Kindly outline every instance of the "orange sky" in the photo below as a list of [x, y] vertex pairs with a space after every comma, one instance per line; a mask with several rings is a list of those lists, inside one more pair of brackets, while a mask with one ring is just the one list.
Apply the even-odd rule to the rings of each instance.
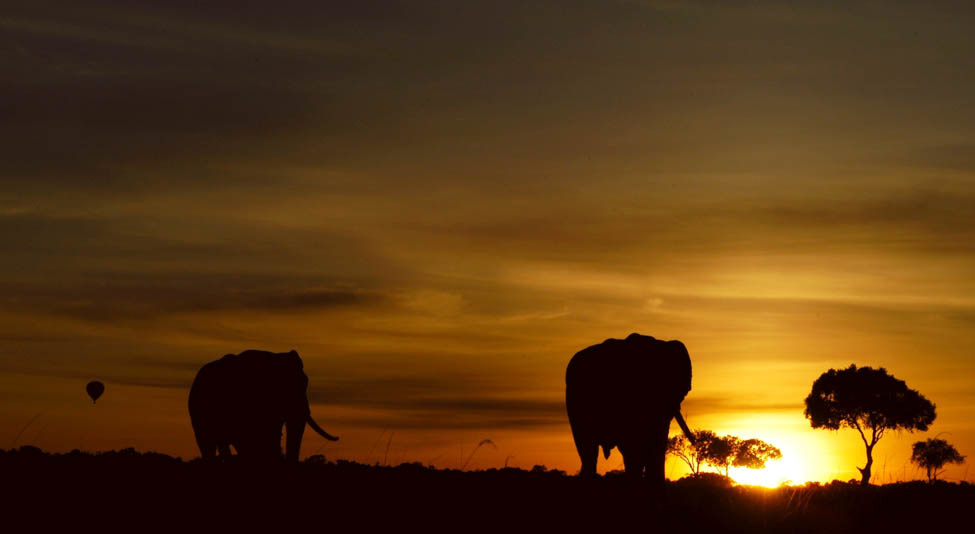
[[[820, 372], [852, 363], [883, 367], [937, 404], [938, 418], [927, 433], [886, 436], [875, 453], [875, 482], [921, 477], [908, 461], [911, 441], [941, 435], [966, 455], [974, 452], [975, 318], [975, 76], [972, 8], [962, 3], [883, 2], [852, 8], [845, 3], [649, 1], [430, 4], [279, 2], [262, 7], [128, 4], [18, 1], [0, 19], [8, 46], [0, 54], [5, 119], [0, 127], [4, 166], [0, 181], [0, 447], [31, 443], [50, 450], [134, 447], [190, 457], [196, 455], [185, 407], [187, 388], [200, 364], [242, 349], [299, 350], [310, 378], [314, 415], [340, 442], [307, 435], [302, 453], [369, 462], [418, 461], [459, 468], [483, 438], [498, 445], [477, 450], [468, 467], [547, 465], [575, 472], [578, 465], [562, 404], [564, 368], [574, 351], [634, 332], [685, 342], [694, 363], [694, 386], [684, 406], [690, 426], [763, 439], [781, 447], [786, 458], [765, 476], [796, 481], [857, 478], [864, 452], [855, 433], [811, 430], [801, 404]], [[84, 395], [84, 383], [96, 377], [108, 386], [96, 407]], [[966, 465], [949, 468], [944, 478], [973, 480]], [[616, 453], [601, 468], [620, 467]]]

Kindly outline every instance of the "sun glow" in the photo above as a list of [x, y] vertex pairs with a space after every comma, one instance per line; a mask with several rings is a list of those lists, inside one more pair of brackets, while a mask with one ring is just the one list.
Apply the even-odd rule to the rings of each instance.
[[783, 485], [800, 484], [805, 483], [810, 477], [803, 465], [795, 458], [783, 457], [783, 458], [767, 462], [764, 469], [731, 468], [729, 474], [738, 484], [760, 486], [772, 488]]
[[[781, 411], [765, 413], [734, 413], [698, 418], [702, 427], [714, 428], [717, 434], [760, 439], [780, 449], [782, 455], [781, 459], [768, 461], [763, 469], [750, 469], [742, 467], [731, 467], [728, 475], [739, 484], [769, 487], [775, 487], [785, 484], [804, 484], [811, 481], [827, 481], [837, 477], [845, 479], [850, 477], [839, 471], [838, 466], [852, 465], [856, 462], [844, 452], [836, 453], [836, 437], [823, 432], [811, 429], [801, 412]], [[713, 471], [713, 467], [708, 466], [704, 470]]]

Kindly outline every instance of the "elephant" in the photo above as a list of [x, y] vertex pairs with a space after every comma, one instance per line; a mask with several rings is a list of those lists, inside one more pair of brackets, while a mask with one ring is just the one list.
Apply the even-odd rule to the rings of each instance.
[[566, 373], [566, 409], [575, 444], [582, 463], [580, 477], [595, 477], [600, 445], [606, 459], [614, 447], [618, 447], [623, 457], [626, 476], [632, 479], [644, 478], [662, 486], [667, 443], [671, 419], [676, 418], [681, 429], [693, 444], [694, 438], [680, 412], [680, 405], [691, 388], [691, 364], [689, 355], [683, 343], [677, 340], [665, 341], [634, 333], [623, 340], [610, 339], [577, 352], [570, 360]]
[[297, 462], [306, 423], [324, 438], [333, 441], [339, 439], [327, 433], [311, 417], [307, 395], [308, 378], [303, 370], [303, 362], [295, 350], [285, 353], [275, 353], [258, 350], [247, 350], [236, 355], [230, 354], [201, 366], [189, 391], [188, 406], [192, 426], [203, 460], [215, 460], [218, 450], [222, 458], [229, 458], [231, 444], [241, 459], [260, 462], [281, 461], [282, 428], [287, 427], [286, 453], [285, 458], [290, 463]]

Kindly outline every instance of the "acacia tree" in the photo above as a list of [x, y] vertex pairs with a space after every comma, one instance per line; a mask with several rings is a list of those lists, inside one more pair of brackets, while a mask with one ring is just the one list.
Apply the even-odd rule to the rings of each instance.
[[723, 469], [725, 477], [729, 476], [729, 469], [735, 460], [736, 452], [741, 441], [738, 437], [732, 436], [720, 436], [711, 442], [705, 453], [705, 457], [704, 461], [719, 470]]
[[767, 461], [782, 458], [781, 450], [765, 442], [754, 438], [740, 441], [737, 445], [732, 465], [739, 467], [744, 467], [752, 469], [760, 469], [764, 468]]
[[960, 455], [956, 449], [944, 440], [935, 438], [922, 441], [914, 442], [913, 447], [911, 461], [921, 467], [926, 469], [927, 476], [929, 483], [934, 482], [942, 471], [945, 464], [956, 463], [960, 464], [964, 462], [965, 456]]
[[702, 466], [706, 463], [707, 453], [712, 442], [718, 438], [714, 432], [707, 430], [695, 430], [693, 434], [695, 442], [691, 444], [683, 434], [676, 435], [668, 439], [667, 453], [679, 458], [687, 464], [693, 474], [698, 474]]
[[765, 467], [767, 461], [782, 458], [781, 450], [767, 443], [755, 438], [743, 440], [735, 436], [719, 436], [712, 441], [706, 452], [704, 461], [719, 470], [723, 469], [725, 476], [729, 475], [730, 466], [760, 469]]
[[766, 461], [781, 458], [781, 451], [776, 447], [757, 439], [742, 440], [735, 436], [719, 436], [708, 430], [697, 430], [693, 432], [695, 443], [691, 444], [681, 433], [668, 439], [668, 452], [684, 461], [695, 475], [700, 473], [701, 468], [705, 465], [711, 465], [728, 476], [731, 466], [759, 469], [764, 468]]
[[869, 484], [873, 462], [872, 453], [875, 446], [888, 430], [925, 431], [936, 417], [935, 405], [915, 390], [909, 389], [905, 382], [889, 375], [884, 368], [876, 369], [852, 365], [848, 368], [840, 370], [832, 369], [824, 373], [814, 382], [810, 393], [805, 400], [805, 415], [810, 421], [812, 427], [834, 430], [844, 427], [855, 429], [859, 434], [866, 448], [866, 465], [862, 468], [857, 467], [861, 474], [861, 485]]

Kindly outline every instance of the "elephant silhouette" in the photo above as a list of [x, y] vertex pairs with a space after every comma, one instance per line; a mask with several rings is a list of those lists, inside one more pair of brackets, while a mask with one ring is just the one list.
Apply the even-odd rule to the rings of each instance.
[[203, 460], [215, 459], [218, 450], [221, 457], [229, 457], [232, 445], [240, 458], [252, 461], [280, 461], [282, 429], [287, 428], [286, 461], [297, 462], [306, 423], [319, 434], [332, 441], [339, 439], [324, 431], [311, 417], [307, 395], [308, 378], [303, 370], [303, 363], [297, 352], [275, 353], [258, 350], [247, 350], [236, 355], [230, 354], [201, 366], [189, 391], [188, 406], [192, 427]]
[[671, 419], [676, 417], [683, 432], [693, 442], [693, 437], [680, 413], [680, 405], [691, 388], [691, 361], [685, 346], [679, 341], [665, 341], [634, 333], [623, 340], [610, 339], [577, 352], [569, 362], [566, 373], [566, 409], [577, 450], [582, 464], [580, 476], [595, 476], [600, 445], [607, 459], [613, 447], [618, 447], [623, 457], [626, 474], [632, 478], [646, 477], [650, 481], [663, 484], [666, 449]]

